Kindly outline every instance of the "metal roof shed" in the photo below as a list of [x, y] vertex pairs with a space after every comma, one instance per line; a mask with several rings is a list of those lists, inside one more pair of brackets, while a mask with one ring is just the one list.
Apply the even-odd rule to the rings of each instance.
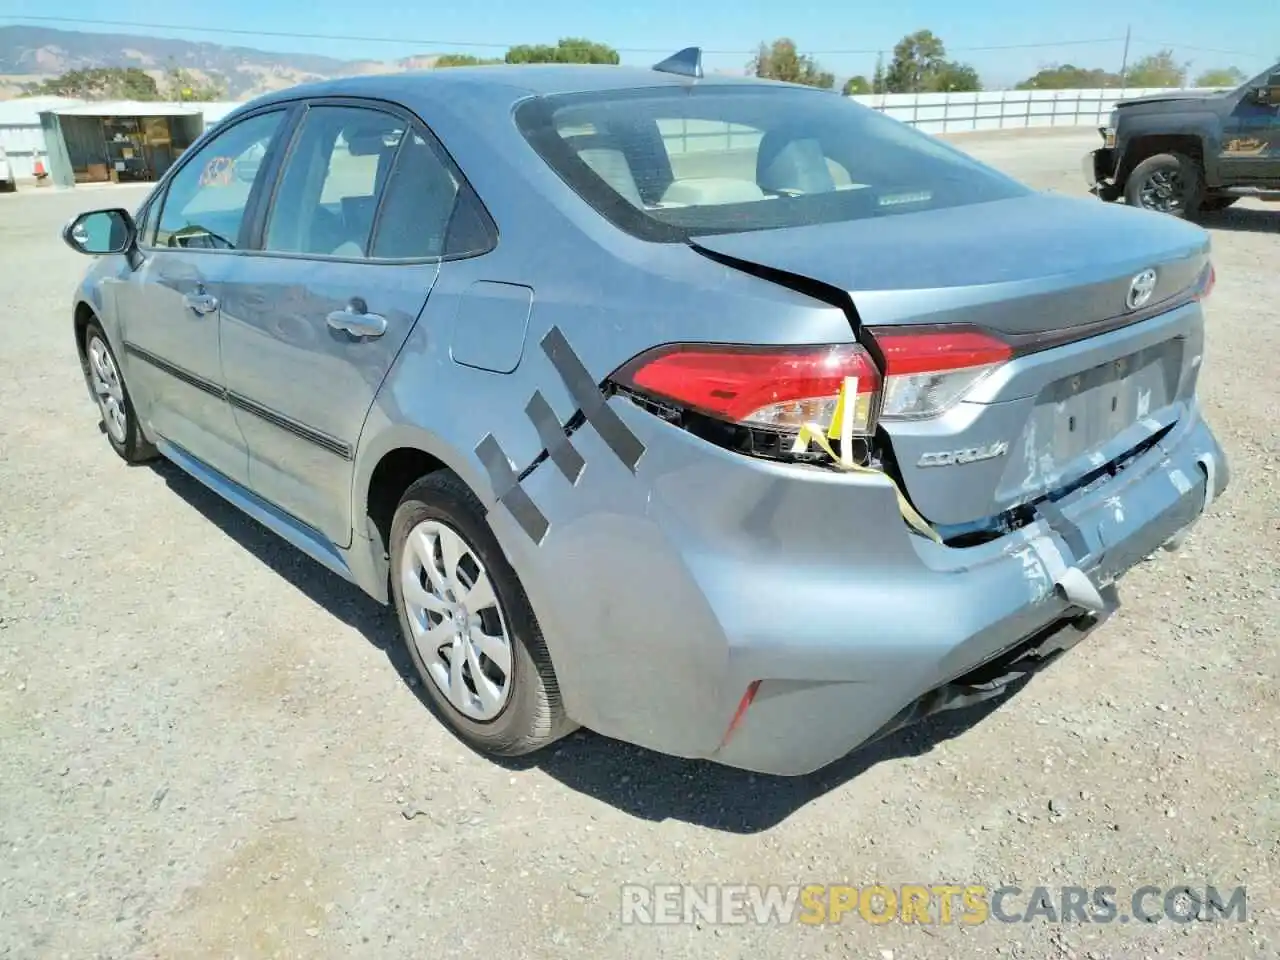
[[203, 131], [205, 121], [202, 105], [192, 103], [129, 101], [103, 101], [60, 106], [39, 113], [49, 157], [49, 172], [54, 183], [61, 187], [72, 187], [77, 182], [112, 181], [152, 181], [158, 178]]

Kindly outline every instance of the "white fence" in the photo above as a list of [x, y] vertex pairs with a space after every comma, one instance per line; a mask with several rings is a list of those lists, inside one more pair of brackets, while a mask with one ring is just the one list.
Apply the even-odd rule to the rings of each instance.
[[850, 97], [855, 101], [930, 133], [1049, 127], [1094, 127], [1104, 124], [1117, 101], [1140, 96], [1170, 92], [1167, 88], [1136, 89], [1046, 90], [987, 91], [971, 93], [874, 94]]
[[[855, 101], [929, 133], [1056, 127], [1093, 128], [1103, 124], [1119, 99], [1169, 92], [1166, 88], [1039, 91], [986, 91], [973, 93], [880, 94], [850, 97]], [[50, 109], [51, 100], [60, 108], [77, 102], [61, 98], [14, 100], [0, 104], [0, 146], [7, 148], [11, 164], [19, 178], [30, 176], [36, 156], [47, 156], [43, 130], [39, 127], [38, 109]], [[688, 121], [665, 125], [662, 132], [670, 150], [690, 154], [699, 150], [753, 149], [759, 137], [758, 131], [710, 122]], [[185, 109], [198, 108], [210, 125], [239, 103], [182, 104]]]
[[[853, 100], [930, 134], [1054, 127], [1089, 129], [1104, 125], [1118, 100], [1171, 92], [1171, 88], [1136, 88], [1044, 91], [990, 91], [964, 93], [881, 94], [849, 97]], [[669, 153], [689, 156], [704, 152], [755, 152], [761, 133], [754, 128], [721, 122], [688, 119], [658, 122]]]

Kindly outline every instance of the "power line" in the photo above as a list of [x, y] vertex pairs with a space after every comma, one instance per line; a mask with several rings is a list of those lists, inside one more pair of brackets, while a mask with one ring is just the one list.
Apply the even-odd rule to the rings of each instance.
[[1060, 47], [1061, 46], [1094, 45], [1109, 43], [1119, 43], [1125, 41], [1125, 36], [1115, 37], [1056, 41], [1036, 43], [1025, 43], [1001, 45], [971, 46], [964, 47], [958, 46], [946, 46], [947, 52], [971, 52]]
[[1163, 48], [1170, 48], [1176, 50], [1187, 50], [1236, 56], [1250, 57], [1262, 59], [1269, 59], [1269, 55], [1256, 51], [1247, 51], [1208, 47], [1178, 42], [1160, 41], [1141, 38], [1135, 38], [1135, 42], [1139, 42], [1151, 46]]
[[[514, 43], [465, 41], [407, 37], [361, 36], [303, 32], [256, 30], [238, 28], [69, 17], [43, 16], [17, 16], [4, 19], [41, 22], [179, 31], [244, 36], [371, 43], [385, 43], [440, 48], [504, 49], [519, 45]], [[1030, 43], [986, 45], [947, 48], [954, 52], [977, 52], [1104, 44], [1122, 42], [1123, 36]], [[819, 56], [848, 55], [867, 55], [879, 53], [884, 48], [807, 50], [808, 55]], [[619, 53], [669, 54], [671, 48], [614, 47]], [[749, 55], [755, 52], [754, 48], [733, 50], [719, 49], [703, 49], [704, 54], [721, 55]]]

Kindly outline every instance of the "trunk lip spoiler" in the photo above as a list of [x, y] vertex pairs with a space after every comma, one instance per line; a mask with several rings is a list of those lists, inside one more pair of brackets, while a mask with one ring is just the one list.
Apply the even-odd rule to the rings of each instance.
[[965, 329], [979, 331], [1008, 344], [1014, 350], [1011, 359], [1031, 355], [1082, 341], [1144, 322], [1189, 305], [1199, 299], [1199, 284], [1145, 308], [1084, 324], [1026, 333], [1010, 333], [974, 323], [904, 324], [865, 325], [862, 329], [873, 339], [879, 336], [891, 337], [919, 333], [940, 333]]

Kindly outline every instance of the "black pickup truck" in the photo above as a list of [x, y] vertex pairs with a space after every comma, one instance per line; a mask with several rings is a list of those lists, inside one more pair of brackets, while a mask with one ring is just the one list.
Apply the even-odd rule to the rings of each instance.
[[1280, 63], [1234, 90], [1207, 94], [1200, 91], [1174, 92], [1120, 101], [1102, 129], [1104, 145], [1084, 156], [1084, 173], [1092, 192], [1106, 202], [1123, 198], [1127, 204], [1186, 218], [1226, 208], [1243, 196], [1280, 201], [1280, 68]]

